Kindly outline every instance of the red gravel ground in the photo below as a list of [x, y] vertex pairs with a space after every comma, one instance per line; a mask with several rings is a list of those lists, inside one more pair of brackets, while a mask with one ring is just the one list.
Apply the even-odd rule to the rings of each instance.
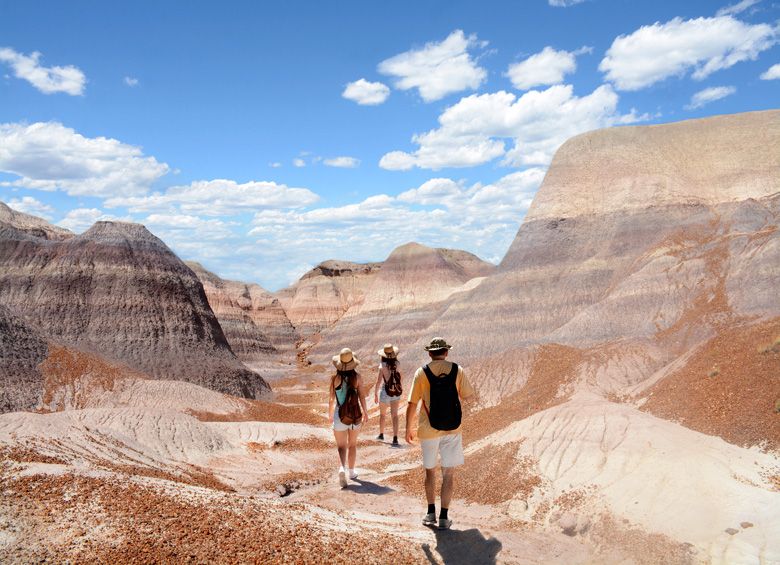
[[295, 407], [284, 406], [260, 400], [243, 400], [244, 409], [239, 412], [228, 414], [219, 414], [202, 411], [188, 411], [191, 415], [201, 421], [208, 422], [222, 422], [255, 421], [292, 423], [300, 423], [316, 425], [321, 425], [325, 422], [324, 418], [306, 410]]
[[403, 539], [380, 532], [349, 528], [346, 522], [333, 529], [307, 517], [306, 507], [301, 504], [275, 505], [271, 502], [205, 491], [199, 496], [182, 496], [162, 489], [114, 479], [99, 479], [73, 475], [51, 476], [38, 475], [14, 478], [5, 474], [0, 477], [1, 491], [0, 516], [13, 517], [13, 521], [0, 520], [0, 528], [12, 528], [11, 543], [0, 549], [0, 562], [141, 563], [383, 563], [387, 554], [392, 554], [394, 563], [420, 563], [419, 548]]
[[732, 443], [746, 447], [760, 444], [773, 451], [780, 449], [780, 415], [775, 406], [780, 397], [780, 348], [775, 343], [780, 334], [780, 317], [767, 322], [721, 329], [718, 334], [695, 353], [684, 367], [668, 376], [649, 391], [649, 398], [641, 409], [662, 418], [677, 421], [688, 427], [706, 434], [719, 436]]

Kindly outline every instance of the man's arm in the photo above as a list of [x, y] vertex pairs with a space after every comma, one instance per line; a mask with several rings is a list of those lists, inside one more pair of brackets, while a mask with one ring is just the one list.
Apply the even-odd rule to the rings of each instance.
[[413, 426], [413, 420], [417, 412], [419, 401], [414, 403], [410, 402], [408, 403], [406, 413], [406, 442], [410, 444], [414, 444], [416, 437], [416, 432]]

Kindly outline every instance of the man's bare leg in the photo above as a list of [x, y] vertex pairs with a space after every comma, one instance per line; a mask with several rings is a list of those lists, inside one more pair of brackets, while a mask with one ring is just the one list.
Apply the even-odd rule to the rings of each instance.
[[454, 473], [455, 469], [452, 467], [442, 467], [442, 474], [443, 476], [441, 490], [441, 508], [445, 509], [449, 509], [450, 503], [452, 498], [454, 486]]
[[431, 469], [425, 469], [425, 489], [427, 501], [428, 505], [435, 504], [435, 497], [436, 469], [435, 467]]

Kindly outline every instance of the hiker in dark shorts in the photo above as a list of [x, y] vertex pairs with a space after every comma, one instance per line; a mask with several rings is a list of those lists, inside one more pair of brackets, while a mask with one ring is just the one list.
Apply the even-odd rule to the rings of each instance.
[[402, 393], [401, 380], [397, 359], [398, 347], [391, 344], [387, 344], [377, 352], [381, 359], [379, 370], [374, 390], [374, 399], [380, 408], [380, 416], [378, 440], [384, 440], [384, 431], [388, 405], [390, 409], [393, 429], [392, 447], [400, 447], [398, 440], [398, 431], [399, 425], [398, 410]]
[[[423, 456], [423, 463], [425, 470], [425, 487], [428, 509], [422, 523], [427, 526], [436, 526], [435, 492], [437, 457], [440, 458], [442, 471], [441, 508], [438, 523], [438, 529], [449, 529], [452, 524], [448, 511], [452, 497], [455, 468], [464, 463], [461, 429], [462, 411], [460, 401], [472, 396], [474, 392], [461, 367], [446, 360], [450, 346], [444, 339], [436, 337], [425, 348], [432, 361], [416, 371], [409, 396], [406, 417], [406, 441], [411, 444], [419, 435]], [[417, 435], [413, 427], [413, 418], [421, 400], [423, 409], [419, 411]]]
[[[332, 361], [337, 370], [330, 380], [329, 393], [329, 407], [328, 412], [337, 446], [340, 461], [339, 476], [339, 482], [342, 488], [347, 486], [347, 463], [350, 479], [356, 479], [358, 475], [355, 471], [356, 447], [361, 424], [367, 422], [368, 418], [365, 398], [361, 392], [362, 388], [362, 378], [355, 368], [360, 364], [349, 348], [343, 348], [339, 355], [334, 356]], [[354, 421], [343, 422], [344, 418], [340, 413], [342, 406], [354, 408], [355, 402], [362, 411], [362, 415], [358, 414]]]

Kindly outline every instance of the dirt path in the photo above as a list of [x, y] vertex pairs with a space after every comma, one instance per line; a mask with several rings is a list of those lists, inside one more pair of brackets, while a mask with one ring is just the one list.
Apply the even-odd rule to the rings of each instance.
[[[583, 541], [560, 534], [535, 530], [515, 522], [506, 510], [464, 501], [458, 494], [458, 488], [465, 489], [469, 485], [458, 485], [450, 513], [454, 522], [452, 530], [440, 531], [422, 526], [421, 519], [425, 512], [425, 500], [418, 492], [410, 494], [404, 486], [390, 479], [402, 475], [414, 475], [418, 470], [420, 488], [424, 477], [419, 446], [406, 444], [401, 438], [401, 447], [391, 447], [392, 429], [389, 419], [384, 442], [374, 439], [378, 433], [378, 408], [369, 394], [368, 402], [370, 419], [360, 436], [356, 469], [359, 477], [342, 490], [337, 481], [338, 456], [334, 445], [318, 448], [324, 467], [314, 470], [317, 480], [303, 485], [283, 499], [292, 502], [306, 502], [328, 509], [347, 513], [352, 519], [344, 527], [383, 526], [418, 545], [421, 562], [452, 564], [531, 563], [585, 563], [592, 559], [592, 549]], [[326, 383], [318, 388], [320, 377], [305, 374], [274, 383], [275, 400], [284, 404], [327, 414]], [[399, 436], [404, 436], [404, 407], [401, 411]], [[501, 477], [485, 477], [486, 480], [501, 480]], [[392, 562], [392, 555], [387, 555], [387, 562]]]

